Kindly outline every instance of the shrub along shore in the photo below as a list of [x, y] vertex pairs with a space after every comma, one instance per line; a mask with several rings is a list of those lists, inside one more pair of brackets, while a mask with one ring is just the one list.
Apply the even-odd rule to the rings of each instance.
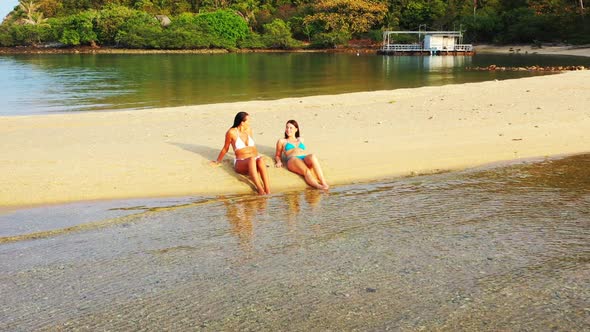
[[350, 53], [375, 54], [379, 48], [378, 45], [371, 48], [364, 47], [360, 48], [352, 46], [327, 49], [237, 49], [231, 50], [221, 49], [176, 49], [172, 50], [168, 49], [133, 49], [127, 48], [105, 47], [77, 46], [79, 47], [35, 47], [31, 46], [9, 47], [0, 47], [0, 54], [214, 54], [237, 53], [282, 53], [286, 52], [297, 53]]
[[[381, 42], [383, 30], [460, 30], [464, 32], [464, 42], [504, 44], [513, 43], [539, 44], [558, 41], [573, 44], [590, 43], [590, 22], [582, 1], [558, 0], [519, 1], [423, 0], [404, 1], [394, 0], [306, 0], [260, 1], [256, 0], [202, 1], [177, 0], [173, 1], [136, 0], [95, 0], [91, 1], [21, 0], [19, 5], [6, 17], [0, 26], [0, 47], [56, 45], [71, 46], [102, 46], [139, 49], [176, 50], [209, 49], [282, 49], [331, 48], [348, 45], [351, 40], [360, 39]], [[420, 42], [415, 35], [397, 35], [397, 43], [413, 43]]]

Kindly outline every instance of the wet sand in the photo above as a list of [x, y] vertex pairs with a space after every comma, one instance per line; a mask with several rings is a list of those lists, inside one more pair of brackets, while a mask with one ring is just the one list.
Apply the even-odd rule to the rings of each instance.
[[[203, 197], [151, 201], [83, 203], [0, 214], [0, 318], [0, 331], [154, 330], [201, 330], [210, 331], [265, 330], [530, 331], [536, 330], [579, 331], [590, 329], [590, 281], [589, 250], [590, 161], [586, 155], [517, 166], [390, 179], [395, 176], [462, 168], [494, 161], [588, 151], [589, 106], [588, 71], [528, 79], [393, 91], [148, 111], [0, 118], [1, 146], [5, 152], [0, 162], [0, 208], [82, 200], [204, 193]], [[256, 138], [267, 161], [286, 118], [299, 119], [308, 144], [320, 157], [333, 184], [340, 184], [327, 193], [306, 189], [301, 179], [281, 169], [269, 169], [277, 194], [262, 198], [251, 195], [250, 185], [231, 171], [228, 159], [223, 168], [211, 169], [206, 162], [216, 156], [224, 133], [235, 112], [245, 109], [252, 114]], [[387, 177], [390, 181], [348, 185]], [[231, 192], [231, 196], [211, 197]]]
[[13, 331], [150, 330], [196, 330], [211, 331], [278, 330], [301, 331], [315, 330], [476, 331], [581, 331], [590, 329], [590, 271], [589, 258], [590, 232], [590, 154], [562, 159], [401, 179], [388, 182], [336, 187], [328, 194], [313, 189], [261, 197], [247, 195], [217, 198], [148, 209], [136, 208], [135, 214], [108, 219], [101, 227], [60, 231], [34, 240], [23, 239], [0, 244], [0, 296], [3, 302], [0, 330]]
[[497, 161], [585, 152], [590, 148], [590, 86], [590, 70], [522, 79], [336, 95], [183, 107], [168, 109], [135, 111], [0, 117], [0, 147], [3, 152], [0, 162], [0, 207], [5, 208], [93, 200], [200, 195], [245, 194], [254, 192], [251, 182], [233, 172], [230, 152], [220, 168], [211, 168], [208, 162], [216, 157], [223, 143], [224, 135], [238, 110], [251, 113], [255, 141], [269, 168], [272, 190], [276, 193], [307, 188], [303, 180], [285, 169], [274, 168], [272, 158], [276, 141], [283, 133], [285, 122], [290, 118], [298, 121], [309, 152], [318, 155], [331, 186], [376, 181], [402, 176], [461, 169]]

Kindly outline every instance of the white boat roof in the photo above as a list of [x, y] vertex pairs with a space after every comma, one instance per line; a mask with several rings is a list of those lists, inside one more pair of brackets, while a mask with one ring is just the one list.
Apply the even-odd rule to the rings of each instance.
[[435, 35], [439, 35], [456, 36], [460, 36], [462, 35], [461, 31], [385, 31], [382, 33], [387, 34], [414, 34]]

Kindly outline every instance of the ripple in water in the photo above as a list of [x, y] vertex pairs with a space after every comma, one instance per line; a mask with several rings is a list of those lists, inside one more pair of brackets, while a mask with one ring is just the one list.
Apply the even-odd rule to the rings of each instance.
[[96, 228], [65, 231], [37, 239], [17, 240], [0, 245], [1, 294], [6, 307], [0, 330], [86, 326], [91, 329], [194, 328], [209, 330], [451, 330], [584, 330], [589, 328], [590, 268], [590, 154], [493, 168], [399, 179], [385, 183], [336, 187], [328, 194], [311, 189], [266, 197], [238, 196], [188, 202], [184, 200], [173, 206], [142, 208], [133, 205], [137, 211]]
[[466, 67], [538, 65], [542, 66], [589, 65], [590, 59], [583, 57], [524, 55], [490, 55], [433, 57], [365, 55], [318, 53], [264, 53], [194, 54], [49, 54], [0, 56], [0, 98], [3, 102], [0, 115], [25, 115], [61, 112], [143, 109], [256, 100], [266, 100], [304, 96], [335, 94], [475, 82], [525, 77], [547, 74], [542, 72], [469, 71]]

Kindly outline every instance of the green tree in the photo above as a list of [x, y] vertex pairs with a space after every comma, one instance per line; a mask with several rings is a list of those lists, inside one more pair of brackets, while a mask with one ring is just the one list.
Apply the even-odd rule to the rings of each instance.
[[474, 42], [499, 42], [498, 37], [503, 28], [503, 24], [500, 16], [499, 16], [493, 11], [489, 9], [483, 9], [478, 12], [477, 17], [470, 15], [464, 16], [461, 22], [465, 28], [466, 32], [465, 36], [467, 40]]
[[229, 48], [236, 48], [238, 41], [246, 37], [249, 33], [249, 29], [246, 21], [232, 10], [218, 10], [218, 11], [199, 14], [195, 17], [195, 23], [202, 27], [206, 27], [209, 33], [211, 33], [216, 47]]
[[14, 26], [12, 25], [4, 24], [0, 24], [0, 47], [12, 47], [16, 45], [16, 44], [13, 37], [12, 30]]
[[[354, 0], [20, 0], [20, 4], [3, 24], [0, 33], [0, 44], [5, 45], [28, 45], [46, 41], [65, 41], [68, 45], [91, 44], [127, 44], [134, 47], [188, 48], [201, 47], [219, 47], [232, 48], [237, 46], [258, 47], [272, 36], [277, 40], [283, 38], [287, 27], [293, 39], [306, 40], [317, 46], [331, 47], [345, 43], [354, 35], [364, 37], [371, 31], [378, 35], [381, 29], [410, 30], [424, 24], [431, 29], [457, 29], [460, 23], [466, 30], [466, 41], [497, 42], [569, 41], [577, 43], [590, 43], [590, 23], [583, 0]], [[172, 18], [172, 27], [162, 28], [152, 17], [161, 13]], [[86, 16], [91, 12], [98, 13], [94, 19], [88, 20]], [[147, 20], [137, 20], [137, 13], [143, 13]], [[281, 19], [285, 25], [276, 24], [275, 19]]]
[[239, 15], [246, 21], [249, 26], [256, 26], [256, 16], [255, 14], [260, 7], [260, 0], [237, 0], [231, 7], [236, 10]]
[[228, 8], [231, 3], [231, 0], [200, 0], [200, 8], [202, 9], [206, 9], [214, 11], [217, 10], [224, 9]]
[[138, 15], [138, 12], [127, 7], [116, 5], [111, 5], [99, 11], [95, 19], [95, 28], [99, 42], [106, 45], [114, 45], [117, 33], [127, 21], [135, 15]]
[[162, 36], [162, 27], [157, 19], [147, 13], [138, 11], [123, 24], [115, 37], [115, 41], [119, 46], [133, 48], [160, 48], [160, 40]]
[[312, 46], [319, 48], [334, 48], [340, 45], [347, 45], [349, 40], [351, 39], [351, 35], [348, 31], [342, 30], [344, 31], [334, 31], [326, 33], [318, 33], [313, 36], [312, 41]]
[[401, 8], [400, 19], [400, 25], [405, 28], [413, 30], [416, 30], [420, 25], [425, 24], [430, 27], [434, 26], [437, 20], [445, 15], [446, 7], [442, 0], [417, 0], [410, 2]]
[[264, 25], [264, 31], [265, 29], [264, 37], [265, 43], [268, 47], [272, 48], [289, 49], [294, 48], [301, 45], [297, 41], [293, 39], [289, 25], [281, 19], [276, 19], [272, 22]]
[[133, 7], [134, 9], [147, 12], [153, 14], [159, 12], [159, 8], [150, 0], [138, 0], [134, 2]]
[[60, 1], [56, 0], [37, 0], [36, 3], [38, 5], [39, 9], [44, 15], [46, 17], [55, 17], [63, 8], [63, 7]]
[[240, 41], [238, 42], [238, 46], [243, 49], [262, 49], [267, 47], [261, 36], [255, 32], [251, 32], [250, 34]]
[[12, 39], [8, 46], [18, 45], [33, 46], [37, 45], [47, 40], [50, 34], [49, 25], [27, 24], [22, 25], [14, 25], [9, 28]]
[[96, 16], [96, 11], [85, 11], [75, 15], [71, 15], [63, 19], [61, 26], [61, 31], [59, 41], [64, 44], [74, 46], [84, 44], [94, 45], [97, 41], [98, 37], [94, 30], [93, 22]]
[[165, 29], [163, 31], [161, 42], [161, 48], [178, 49], [184, 49], [207, 48], [214, 44], [212, 41], [209, 25], [196, 19], [196, 15], [188, 12], [179, 15], [173, 19], [171, 24]]

